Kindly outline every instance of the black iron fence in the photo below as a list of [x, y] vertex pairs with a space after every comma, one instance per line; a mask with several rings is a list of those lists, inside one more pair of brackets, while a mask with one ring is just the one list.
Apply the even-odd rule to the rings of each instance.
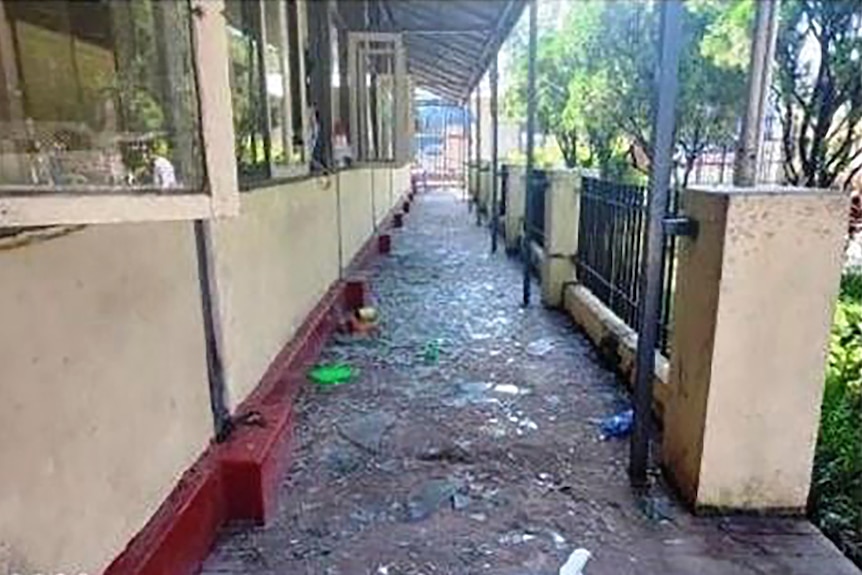
[[[648, 216], [647, 211], [648, 189], [642, 186], [623, 184], [586, 177], [582, 179], [578, 233], [578, 250], [576, 261], [579, 281], [633, 329], [638, 329], [640, 318], [641, 273]], [[670, 336], [675, 265], [676, 243], [674, 237], [667, 237], [664, 248], [662, 303], [658, 342], [658, 348], [667, 354]], [[668, 213], [676, 213], [678, 194], [673, 193]]]
[[532, 240], [544, 247], [545, 233], [545, 201], [547, 189], [549, 184], [547, 171], [542, 170], [535, 170], [534, 168], [531, 189], [528, 187], [526, 202], [529, 202], [529, 208], [526, 213], [526, 231], [528, 240]]

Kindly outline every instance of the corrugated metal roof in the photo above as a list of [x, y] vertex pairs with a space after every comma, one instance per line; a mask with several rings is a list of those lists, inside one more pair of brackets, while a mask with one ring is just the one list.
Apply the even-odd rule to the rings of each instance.
[[[487, 70], [495, 54], [518, 20], [526, 4], [526, 0], [376, 0], [380, 10], [378, 29], [403, 33], [407, 53], [408, 69], [417, 85], [455, 102], [464, 102]], [[355, 6], [364, 4], [356, 1]]]

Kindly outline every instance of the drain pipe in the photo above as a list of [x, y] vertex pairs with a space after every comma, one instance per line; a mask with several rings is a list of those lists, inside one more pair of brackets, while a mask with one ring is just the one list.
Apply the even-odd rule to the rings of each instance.
[[194, 230], [204, 330], [211, 413], [212, 413], [215, 437], [217, 442], [223, 442], [228, 438], [233, 427], [227, 402], [227, 391], [222, 349], [222, 342], [217, 301], [217, 284], [215, 278], [211, 223], [203, 220], [194, 220]]

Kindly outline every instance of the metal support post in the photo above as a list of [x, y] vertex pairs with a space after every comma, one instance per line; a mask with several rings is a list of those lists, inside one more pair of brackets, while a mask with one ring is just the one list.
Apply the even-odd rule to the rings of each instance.
[[634, 422], [631, 446], [629, 473], [632, 485], [639, 487], [646, 486], [649, 458], [650, 430], [656, 346], [661, 305], [664, 242], [663, 223], [667, 210], [673, 163], [675, 110], [678, 88], [678, 69], [682, 28], [682, 0], [667, 0], [661, 4], [660, 57], [658, 75], [658, 89], [653, 132], [653, 162], [650, 187], [646, 252], [642, 267], [642, 279], [641, 322], [639, 328], [634, 396]]
[[491, 164], [490, 168], [491, 172], [491, 214], [490, 218], [491, 228], [491, 249], [492, 253], [496, 253], [498, 240], [498, 184], [497, 180], [498, 168], [498, 129], [499, 125], [498, 118], [498, 60], [496, 54], [491, 63], [490, 78], [490, 86], [491, 90], [490, 103], [490, 109], [492, 126], [491, 137]]
[[537, 0], [530, 0], [529, 11], [528, 83], [527, 88], [527, 126], [526, 175], [524, 221], [521, 251], [523, 263], [523, 306], [530, 306], [530, 258], [531, 232], [529, 224], [531, 220], [531, 199], [533, 184], [534, 160], [534, 144], [536, 116], [536, 64], [537, 42]]

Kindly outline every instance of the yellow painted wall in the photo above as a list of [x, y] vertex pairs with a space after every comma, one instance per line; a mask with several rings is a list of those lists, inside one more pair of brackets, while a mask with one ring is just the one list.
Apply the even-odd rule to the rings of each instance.
[[367, 168], [358, 169], [339, 172], [339, 181], [342, 235], [341, 241], [343, 265], [347, 266], [374, 231], [374, 220], [371, 187], [371, 169]]
[[328, 289], [339, 278], [336, 183], [334, 178], [315, 178], [268, 188], [257, 189], [242, 195], [241, 216], [218, 222], [213, 230], [219, 300], [222, 318], [226, 375], [231, 409], [235, 408], [259, 382], [267, 367]]
[[407, 165], [394, 169], [393, 178], [393, 183], [395, 194], [399, 199], [411, 190], [411, 167], [409, 163]]
[[393, 204], [393, 195], [390, 191], [391, 182], [390, 171], [384, 168], [372, 168], [372, 180], [374, 196], [374, 204], [375, 222], [379, 225], [389, 212]]
[[0, 251], [0, 469], [0, 573], [100, 573], [143, 526], [205, 446], [212, 433], [201, 310], [192, 225], [188, 223], [97, 225], [50, 241]]
[[[43, 242], [0, 250], [0, 500], [0, 573], [100, 573], [142, 528], [205, 447], [212, 433], [200, 292], [192, 223], [97, 225]], [[334, 176], [289, 183], [243, 193], [241, 216], [212, 223], [215, 279], [229, 398], [232, 409], [254, 389], [269, 365], [339, 275], [338, 201]], [[343, 173], [341, 246], [349, 256], [373, 235], [370, 169]], [[378, 199], [389, 199], [388, 174], [377, 168]]]

